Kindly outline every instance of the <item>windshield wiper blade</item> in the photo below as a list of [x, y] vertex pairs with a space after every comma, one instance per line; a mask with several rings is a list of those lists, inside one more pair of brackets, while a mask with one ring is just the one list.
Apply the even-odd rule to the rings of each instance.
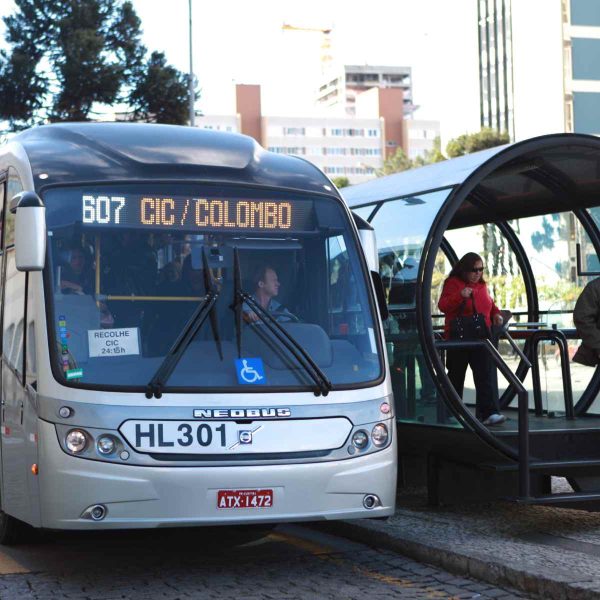
[[257, 303], [253, 297], [242, 289], [241, 282], [241, 272], [237, 246], [234, 250], [234, 298], [231, 307], [235, 314], [235, 321], [238, 355], [241, 359], [241, 353], [242, 309], [244, 302], [248, 305], [271, 333], [292, 355], [316, 384], [315, 396], [321, 395], [326, 396], [332, 388], [332, 384], [327, 377], [304, 348], [265, 310]]
[[[204, 282], [206, 295], [211, 294], [215, 295], [215, 301], [218, 296], [212, 273], [209, 269], [208, 261], [203, 246], [202, 249], [202, 256], [204, 275]], [[219, 333], [216, 309], [216, 303], [213, 303], [209, 310], [210, 324], [213, 335], [221, 361], [223, 361], [222, 347]]]
[[240, 293], [241, 300], [249, 306], [267, 328], [286, 348], [300, 364], [315, 382], [318, 388], [314, 395], [321, 394], [326, 397], [332, 388], [332, 384], [320, 367], [316, 363], [302, 345], [267, 311], [260, 306], [251, 295], [241, 290]]
[[[207, 318], [211, 315], [219, 294], [218, 294], [211, 285], [205, 296], [187, 322], [167, 353], [161, 364], [147, 385], [145, 394], [148, 399], [153, 397], [161, 398], [163, 389], [168, 379], [177, 365], [185, 351]], [[216, 326], [216, 315], [213, 329], [213, 333], [222, 360], [221, 344]]]
[[242, 315], [243, 301], [240, 294], [242, 290], [241, 283], [241, 271], [239, 263], [239, 256], [237, 246], [234, 249], [234, 270], [233, 274], [234, 282], [234, 292], [233, 303], [229, 306], [235, 312], [235, 319], [234, 317], [238, 359], [241, 359], [242, 324]]

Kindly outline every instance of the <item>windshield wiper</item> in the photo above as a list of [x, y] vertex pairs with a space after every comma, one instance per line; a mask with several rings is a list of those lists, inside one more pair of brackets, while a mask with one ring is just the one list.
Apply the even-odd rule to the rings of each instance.
[[[202, 258], [203, 264], [205, 292], [208, 294], [213, 294], [215, 298], [215, 302], [219, 294], [216, 288], [212, 273], [209, 269], [208, 261], [203, 246], [202, 248]], [[216, 344], [220, 359], [223, 361], [223, 356], [221, 342], [218, 327], [218, 322], [215, 303], [214, 303], [208, 308], [209, 312], [210, 322], [214, 340]]]
[[269, 331], [293, 356], [315, 383], [317, 387], [314, 392], [316, 396], [320, 395], [327, 396], [333, 386], [325, 374], [298, 341], [276, 321], [269, 312], [262, 308], [251, 295], [244, 291], [241, 286], [241, 273], [237, 246], [234, 250], [234, 298], [231, 307], [235, 313], [235, 321], [238, 357], [241, 358], [242, 307], [245, 302], [253, 311]]
[[223, 360], [222, 352], [215, 311], [215, 305], [219, 295], [215, 288], [212, 276], [208, 271], [208, 263], [203, 249], [202, 253], [206, 294], [187, 322], [167, 353], [161, 364], [147, 385], [145, 394], [148, 399], [153, 397], [161, 398], [164, 386], [189, 345], [209, 315], [213, 334], [221, 360]]

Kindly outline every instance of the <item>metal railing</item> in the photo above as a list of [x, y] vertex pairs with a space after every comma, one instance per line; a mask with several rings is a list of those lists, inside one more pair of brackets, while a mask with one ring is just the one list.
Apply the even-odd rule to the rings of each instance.
[[[496, 366], [509, 383], [516, 390], [518, 398], [518, 460], [519, 494], [522, 499], [530, 499], [530, 464], [529, 441], [529, 402], [527, 390], [502, 358], [497, 350], [487, 338], [482, 340], [464, 341], [452, 340], [435, 342], [436, 348], [440, 350], [460, 349], [483, 348], [487, 351]], [[512, 339], [504, 330], [508, 340]], [[513, 340], [512, 344], [516, 345]]]
[[539, 362], [537, 349], [541, 341], [550, 341], [558, 345], [560, 356], [565, 407], [565, 417], [569, 420], [575, 419], [571, 377], [570, 370], [567, 338], [563, 332], [557, 329], [546, 329], [541, 330], [533, 331], [530, 337], [531, 343], [531, 349], [532, 363], [531, 365], [535, 412], [536, 416], [543, 416], [543, 410]]

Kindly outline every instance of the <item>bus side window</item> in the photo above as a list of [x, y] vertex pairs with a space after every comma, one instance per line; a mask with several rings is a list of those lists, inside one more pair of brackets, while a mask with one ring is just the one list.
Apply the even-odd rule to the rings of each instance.
[[24, 339], [23, 330], [24, 321], [22, 318], [17, 324], [14, 337], [9, 356], [9, 364], [14, 367], [18, 374], [22, 376], [23, 352], [23, 343]]
[[[17, 194], [23, 191], [23, 186], [17, 173], [13, 167], [10, 167], [8, 171], [7, 191], [6, 198], [7, 206], [10, 206], [10, 200]], [[3, 243], [5, 249], [15, 244], [14, 243], [15, 215], [8, 210], [7, 209], [5, 217], [6, 221], [4, 228], [6, 239]]]
[[345, 292], [347, 286], [348, 274], [348, 260], [343, 239], [343, 236], [332, 237], [327, 239], [328, 244], [329, 284], [330, 311], [334, 312], [342, 312], [346, 307], [348, 299]]
[[[4, 238], [3, 243], [3, 259], [6, 263], [3, 301], [3, 323], [4, 337], [2, 346], [4, 358], [9, 366], [16, 371], [21, 381], [23, 376], [24, 313], [25, 305], [25, 273], [17, 271], [15, 262], [14, 239], [14, 227], [15, 215], [5, 210]], [[6, 198], [10, 199], [24, 189], [15, 168], [10, 167], [8, 171], [8, 178], [6, 188]]]
[[4, 293], [4, 327], [3, 354], [8, 365], [22, 377], [23, 365], [22, 356], [24, 332], [25, 282], [25, 273], [16, 270], [14, 249], [5, 252], [4, 258], [7, 262], [6, 267], [6, 279]]

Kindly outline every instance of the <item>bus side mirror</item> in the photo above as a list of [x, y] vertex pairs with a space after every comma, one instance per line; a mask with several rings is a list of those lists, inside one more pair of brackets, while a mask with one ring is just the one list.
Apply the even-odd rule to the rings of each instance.
[[385, 296], [385, 292], [382, 279], [378, 271], [371, 271], [371, 275], [375, 291], [379, 309], [382, 320], [386, 320], [389, 316], [389, 312]]
[[10, 212], [16, 215], [15, 222], [15, 256], [17, 271], [39, 271], [44, 268], [46, 249], [46, 231], [45, 208], [40, 198], [35, 192], [27, 191], [18, 194], [12, 198], [10, 205]]

